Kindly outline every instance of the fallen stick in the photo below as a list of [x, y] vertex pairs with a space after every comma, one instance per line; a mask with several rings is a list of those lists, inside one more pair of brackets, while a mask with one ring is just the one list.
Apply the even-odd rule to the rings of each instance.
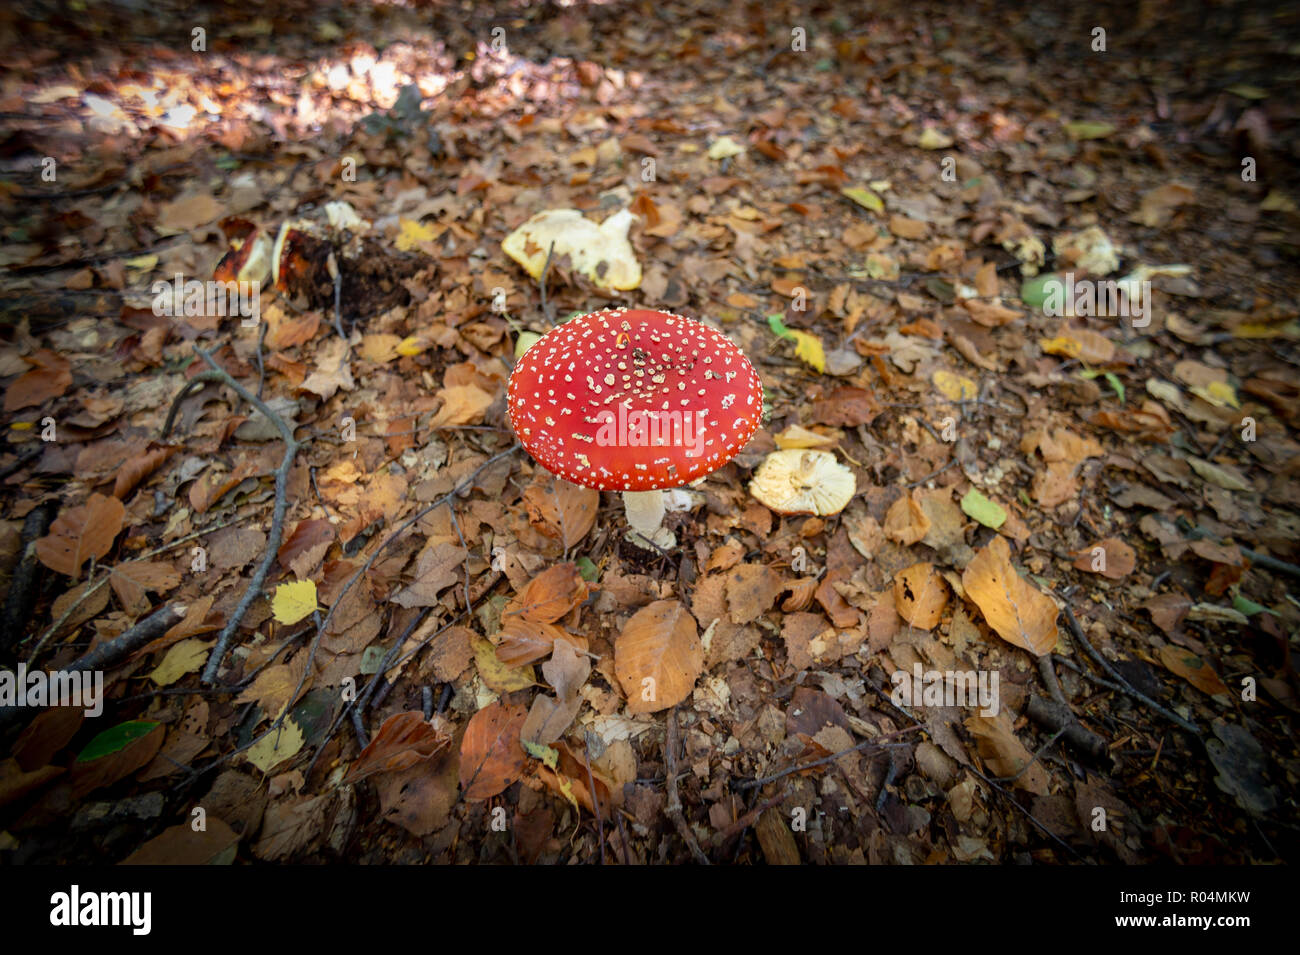
[[[78, 672], [104, 670], [117, 664], [136, 650], [162, 635], [184, 619], [188, 608], [182, 604], [167, 604], [116, 637], [104, 642], [64, 668], [61, 672]], [[0, 729], [5, 727], [27, 713], [45, 708], [8, 706], [0, 708]]]
[[201, 683], [212, 686], [216, 681], [219, 669], [242, 619], [258, 596], [277, 554], [282, 539], [284, 519], [288, 508], [287, 491], [288, 473], [296, 457], [299, 447], [292, 430], [281, 417], [259, 398], [251, 393], [216, 363], [210, 354], [196, 345], [194, 350], [212, 369], [195, 375], [179, 392], [169, 411], [162, 434], [164, 440], [171, 431], [181, 400], [196, 382], [219, 381], [229, 386], [242, 398], [257, 409], [276, 427], [285, 443], [284, 458], [275, 473], [275, 500], [265, 553], [241, 599], [221, 632], [202, 672]]
[[1116, 681], [1125, 693], [1140, 701], [1165, 718], [1198, 737], [1202, 734], [1198, 727], [1172, 712], [1134, 688], [1127, 681], [1088, 641], [1078, 621], [1067, 603], [1062, 606], [1073, 635], [1082, 645], [1095, 662]]
[[665, 748], [665, 755], [668, 797], [665, 812], [688, 847], [696, 863], [702, 865], [710, 865], [709, 861], [703, 852], [684, 817], [677, 786], [676, 748], [677, 742], [677, 723], [676, 716], [677, 708], [675, 704], [668, 712]]

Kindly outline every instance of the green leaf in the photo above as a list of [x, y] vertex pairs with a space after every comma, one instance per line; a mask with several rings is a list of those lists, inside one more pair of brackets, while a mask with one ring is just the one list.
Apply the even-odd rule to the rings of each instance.
[[979, 491], [973, 488], [965, 494], [960, 503], [962, 511], [982, 525], [997, 530], [1007, 520], [1007, 513], [1004, 508], [988, 498]]
[[781, 314], [775, 313], [767, 316], [768, 323], [773, 333], [781, 337], [791, 337], [791, 331], [784, 325]]
[[[1020, 296], [1023, 303], [1030, 308], [1041, 309], [1052, 294], [1051, 284], [1060, 286], [1062, 282], [1061, 277], [1053, 273], [1048, 273], [1025, 280], [1021, 287]], [[1057, 291], [1057, 295], [1064, 294]]]
[[102, 732], [92, 739], [75, 759], [79, 763], [89, 762], [117, 752], [145, 736], [160, 724], [153, 721], [136, 720], [123, 723]]
[[1233, 596], [1233, 605], [1235, 609], [1247, 616], [1251, 616], [1263, 612], [1267, 611], [1268, 608], [1238, 594]]
[[1105, 378], [1117, 395], [1121, 403], [1124, 404], [1126, 395], [1125, 387], [1118, 377], [1114, 373], [1106, 372]]
[[576, 560], [577, 569], [584, 580], [588, 582], [593, 582], [599, 577], [599, 571], [595, 564], [587, 557], [581, 557]]

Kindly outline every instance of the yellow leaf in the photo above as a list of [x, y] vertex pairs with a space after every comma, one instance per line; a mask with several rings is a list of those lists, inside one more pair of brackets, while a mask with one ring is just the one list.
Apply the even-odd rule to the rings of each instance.
[[309, 579], [284, 584], [277, 587], [272, 598], [273, 615], [278, 622], [285, 624], [292, 624], [303, 620], [317, 610], [317, 593], [315, 583]]
[[952, 146], [954, 142], [953, 138], [931, 127], [927, 127], [922, 133], [917, 144], [923, 149], [934, 150], [947, 148]]
[[1223, 408], [1229, 407], [1240, 408], [1240, 402], [1231, 384], [1223, 381], [1211, 381], [1207, 385], [1192, 387], [1190, 391], [1216, 407]]
[[269, 731], [246, 751], [246, 758], [264, 773], [268, 773], [275, 766], [297, 754], [302, 748], [304, 741], [304, 734], [296, 722], [290, 718], [286, 718], [280, 729]]
[[495, 645], [485, 639], [479, 638], [471, 641], [472, 647], [479, 672], [485, 684], [491, 689], [499, 693], [516, 691], [536, 685], [535, 673], [532, 666], [512, 667], [505, 664], [498, 658]]
[[737, 155], [743, 152], [744, 148], [727, 136], [723, 136], [713, 142], [709, 148], [707, 154], [709, 159], [717, 161]]
[[791, 329], [788, 336], [796, 341], [796, 356], [806, 363], [820, 374], [825, 370], [825, 356], [823, 346], [817, 337], [809, 333]]
[[875, 193], [868, 189], [856, 187], [841, 189], [841, 194], [852, 200], [863, 207], [875, 212], [884, 212], [883, 201]]
[[396, 348], [397, 354], [406, 357], [412, 357], [418, 355], [424, 350], [425, 346], [423, 342], [416, 336], [409, 336], [401, 341]]
[[978, 387], [971, 379], [946, 370], [937, 370], [932, 376], [932, 382], [940, 392], [951, 401], [962, 401], [973, 400], [978, 397]]
[[213, 644], [196, 638], [190, 638], [179, 642], [170, 647], [158, 667], [150, 673], [150, 677], [158, 686], [166, 686], [174, 683], [186, 674], [197, 671], [205, 663], [209, 650]]
[[1047, 353], [1076, 359], [1081, 351], [1081, 344], [1076, 340], [1063, 336], [1049, 339], [1044, 338], [1039, 340], [1040, 347]]
[[400, 251], [411, 251], [418, 250], [421, 243], [432, 241], [436, 235], [433, 224], [423, 225], [417, 221], [399, 218], [400, 232], [394, 243], [395, 247]]

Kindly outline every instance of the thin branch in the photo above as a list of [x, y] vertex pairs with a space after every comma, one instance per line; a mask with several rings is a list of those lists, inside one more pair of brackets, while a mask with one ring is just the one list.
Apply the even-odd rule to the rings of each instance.
[[1095, 662], [1116, 681], [1125, 693], [1143, 703], [1157, 713], [1189, 732], [1199, 737], [1202, 733], [1196, 726], [1135, 689], [1088, 641], [1078, 621], [1067, 603], [1063, 603], [1063, 609], [1073, 635], [1082, 645]]
[[677, 708], [675, 704], [668, 712], [665, 748], [665, 756], [668, 798], [665, 808], [665, 812], [688, 847], [695, 862], [701, 865], [710, 865], [709, 861], [699, 846], [684, 817], [677, 785], [676, 751], [677, 743]]
[[196, 381], [219, 381], [229, 386], [242, 398], [267, 417], [277, 429], [285, 443], [285, 452], [280, 465], [275, 472], [275, 499], [265, 555], [255, 571], [245, 592], [219, 636], [203, 670], [201, 682], [206, 685], [215, 684], [221, 663], [229, 649], [240, 622], [262, 591], [262, 587], [279, 550], [288, 503], [287, 492], [288, 475], [300, 447], [289, 425], [277, 413], [220, 367], [209, 353], [196, 345], [195, 352], [211, 367], [210, 371], [201, 372], [186, 384], [173, 402], [163, 430], [164, 439], [170, 433], [181, 399]]

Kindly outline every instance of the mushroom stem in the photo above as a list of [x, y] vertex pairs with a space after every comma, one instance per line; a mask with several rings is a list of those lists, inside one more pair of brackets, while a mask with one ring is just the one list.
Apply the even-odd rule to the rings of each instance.
[[651, 490], [649, 491], [626, 491], [622, 493], [628, 523], [633, 530], [648, 540], [653, 540], [661, 526], [665, 511], [663, 490]]

